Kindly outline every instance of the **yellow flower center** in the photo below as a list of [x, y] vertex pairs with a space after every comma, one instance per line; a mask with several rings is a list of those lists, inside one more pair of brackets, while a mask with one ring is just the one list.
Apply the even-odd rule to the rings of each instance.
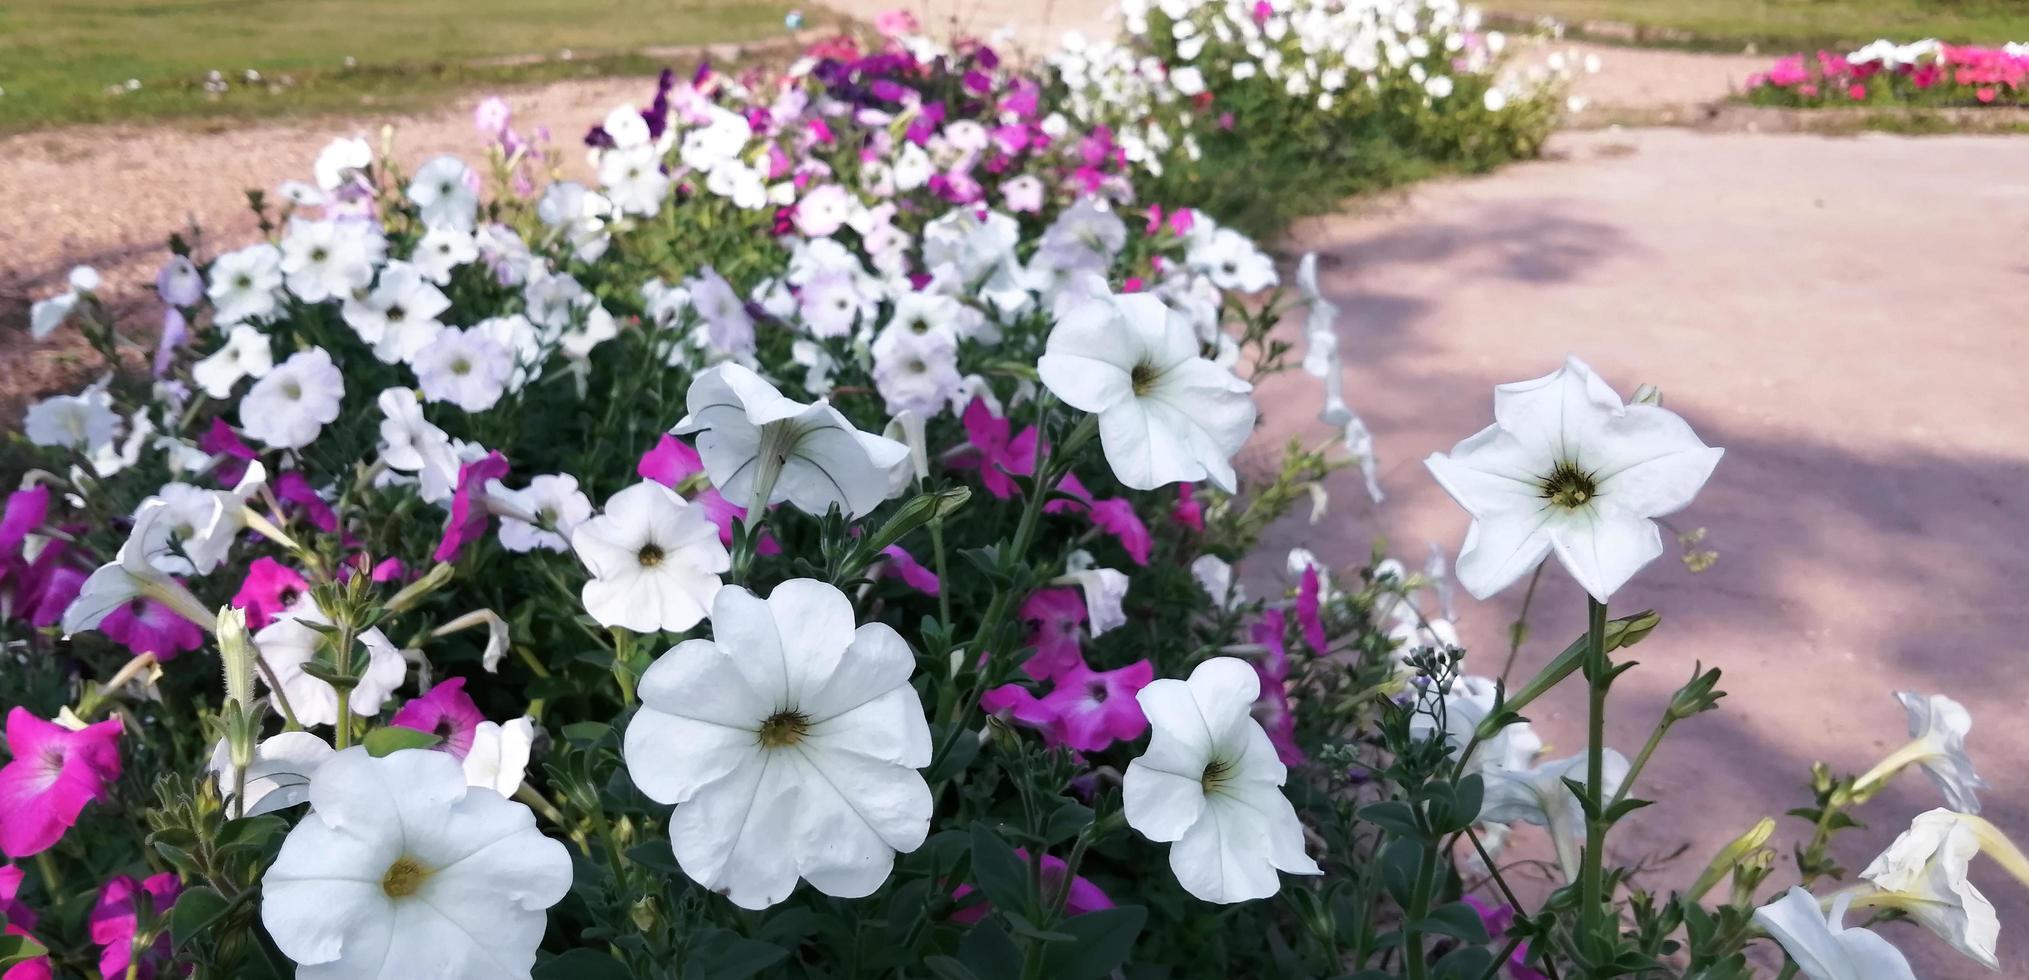
[[383, 876], [381, 884], [384, 894], [391, 898], [403, 898], [414, 894], [432, 873], [415, 859], [404, 855], [390, 865]]
[[1598, 493], [1597, 481], [1592, 473], [1582, 470], [1576, 464], [1567, 461], [1556, 464], [1551, 473], [1541, 481], [1541, 496], [1548, 500], [1554, 505], [1567, 509], [1576, 509], [1589, 505]]
[[1217, 791], [1234, 776], [1232, 764], [1225, 760], [1215, 758], [1207, 764], [1201, 776], [1201, 788], [1208, 795]]
[[797, 744], [807, 737], [810, 723], [809, 717], [793, 709], [776, 712], [761, 723], [758, 733], [758, 741], [762, 747], [772, 749], [788, 747]]
[[665, 552], [657, 545], [651, 543], [642, 546], [637, 555], [639, 563], [642, 567], [654, 567], [660, 564], [665, 558]]
[[1144, 363], [1135, 365], [1130, 375], [1133, 392], [1137, 397], [1144, 396], [1152, 389], [1161, 375], [1153, 366]]

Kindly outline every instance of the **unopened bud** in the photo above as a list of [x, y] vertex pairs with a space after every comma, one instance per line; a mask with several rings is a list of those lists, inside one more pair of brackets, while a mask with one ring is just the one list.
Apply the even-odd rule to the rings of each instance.
[[425, 575], [401, 589], [382, 606], [386, 614], [397, 614], [405, 611], [452, 579], [456, 569], [450, 563], [438, 562]]
[[1723, 880], [1739, 865], [1764, 847], [1776, 829], [1776, 820], [1765, 817], [1747, 831], [1723, 847], [1701, 873], [1686, 896], [1691, 900], [1698, 901], [1713, 887]]
[[254, 697], [254, 687], [256, 651], [247, 627], [244, 611], [228, 606], [220, 609], [217, 615], [218, 630], [217, 637], [224, 680], [226, 701], [240, 706], [242, 710], [250, 710]]

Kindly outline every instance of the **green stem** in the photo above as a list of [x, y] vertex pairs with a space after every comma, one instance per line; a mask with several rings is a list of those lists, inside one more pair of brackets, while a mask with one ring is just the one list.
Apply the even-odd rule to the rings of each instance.
[[940, 615], [940, 622], [948, 631], [952, 622], [950, 592], [952, 584], [948, 574], [942, 517], [930, 521], [930, 529], [933, 546], [934, 563], [939, 582], [938, 596]]
[[1510, 647], [1498, 679], [1505, 686], [1518, 657], [1519, 651], [1527, 632], [1527, 619], [1545, 564], [1539, 563], [1529, 582], [1523, 602], [1515, 620], [1510, 627]]
[[351, 746], [351, 720], [349, 710], [350, 689], [342, 687], [337, 691], [337, 717], [335, 723], [335, 748], [341, 751]]
[[1422, 924], [1428, 913], [1431, 896], [1434, 886], [1439, 851], [1436, 840], [1426, 840], [1423, 845], [1423, 852], [1411, 896], [1410, 906], [1405, 912], [1406, 918], [1403, 937], [1405, 966], [1410, 980], [1428, 980], [1428, 961], [1424, 953]]
[[1658, 722], [1632, 764], [1608, 807], [1618, 805], [1629, 795], [1639, 775], [1672, 725], [1674, 719], [1666, 712], [1664, 717]]
[[1580, 878], [1581, 890], [1581, 948], [1588, 948], [1600, 930], [1604, 903], [1603, 888], [1603, 851], [1607, 829], [1602, 801], [1605, 729], [1605, 705], [1609, 681], [1609, 665], [1605, 648], [1606, 604], [1589, 598], [1589, 621], [1584, 672], [1589, 685], [1589, 740], [1587, 750], [1587, 783], [1585, 789], [1591, 805], [1586, 827], [1586, 843], [1582, 859]]

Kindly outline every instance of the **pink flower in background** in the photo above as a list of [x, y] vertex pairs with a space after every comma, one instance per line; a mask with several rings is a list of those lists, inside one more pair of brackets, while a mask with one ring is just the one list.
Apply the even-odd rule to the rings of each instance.
[[1030, 476], [1034, 470], [1037, 434], [1033, 425], [1010, 439], [1011, 424], [1004, 418], [995, 415], [983, 399], [974, 398], [960, 417], [970, 440], [969, 451], [950, 462], [954, 468], [978, 468], [981, 472], [981, 480], [986, 489], [998, 499], [1008, 499], [1019, 490], [1013, 476]]
[[389, 557], [375, 564], [369, 573], [369, 580], [376, 583], [385, 583], [399, 580], [406, 577], [407, 571], [405, 565], [400, 558]]
[[58, 624], [64, 612], [80, 594], [88, 573], [59, 561], [64, 550], [60, 542], [47, 546], [32, 572], [40, 581], [34, 584], [33, 604], [29, 616], [30, 624], [41, 629]]
[[1301, 765], [1307, 758], [1295, 739], [1293, 708], [1286, 693], [1289, 663], [1284, 639], [1287, 633], [1287, 621], [1280, 610], [1267, 610], [1253, 626], [1251, 632], [1253, 641], [1264, 648], [1263, 659], [1253, 665], [1260, 680], [1261, 693], [1252, 712], [1264, 729], [1284, 765]]
[[1028, 727], [1038, 729], [1044, 733], [1046, 745], [1054, 748], [1057, 744], [1054, 727], [1055, 715], [1033, 693], [1019, 684], [1006, 684], [982, 693], [979, 704], [985, 713], [1013, 721]]
[[[38, 920], [37, 914], [16, 899], [26, 873], [20, 867], [12, 865], [0, 866], [0, 916], [6, 919], [5, 934], [33, 939], [30, 931]], [[0, 973], [0, 980], [50, 980], [52, 972], [47, 956], [39, 956], [19, 963]]]
[[0, 852], [14, 859], [37, 854], [54, 845], [76, 821], [86, 804], [104, 795], [107, 783], [119, 777], [122, 766], [117, 743], [123, 729], [118, 716], [75, 732], [55, 722], [43, 721], [18, 705], [10, 711], [6, 723], [7, 746], [12, 758], [0, 771]]
[[1087, 509], [1093, 525], [1114, 536], [1136, 564], [1146, 566], [1149, 562], [1152, 546], [1152, 540], [1149, 530], [1135, 511], [1131, 501], [1125, 498], [1109, 498], [1092, 502]]
[[1053, 675], [1053, 690], [1038, 700], [1041, 707], [1052, 715], [1057, 738], [1063, 744], [1082, 752], [1098, 752], [1119, 740], [1135, 740], [1147, 731], [1147, 720], [1134, 695], [1154, 680], [1154, 665], [1145, 659], [1113, 671], [1095, 671], [1078, 662]]
[[210, 426], [197, 442], [200, 450], [215, 457], [223, 457], [213, 470], [221, 485], [229, 487], [238, 483], [245, 473], [244, 462], [256, 459], [257, 455], [221, 417], [214, 416]]
[[471, 697], [463, 691], [465, 678], [453, 677], [438, 683], [428, 693], [404, 703], [391, 720], [390, 724], [438, 735], [443, 741], [434, 747], [447, 752], [462, 761], [471, 750], [478, 727], [486, 719]]
[[272, 482], [272, 488], [277, 498], [300, 512], [303, 518], [324, 533], [336, 533], [339, 525], [336, 513], [301, 473], [297, 471], [287, 471], [276, 476]]
[[310, 589], [307, 580], [294, 570], [269, 557], [260, 557], [250, 564], [246, 578], [230, 604], [246, 612], [249, 629], [258, 630], [267, 625]]
[[941, 582], [937, 575], [917, 561], [909, 552], [896, 545], [884, 549], [883, 553], [889, 560], [887, 567], [891, 573], [900, 577], [908, 585], [928, 595], [939, 595], [941, 588]]
[[1028, 675], [1039, 680], [1055, 676], [1070, 667], [1082, 664], [1081, 644], [1087, 612], [1082, 596], [1075, 588], [1043, 588], [1030, 593], [1020, 610], [1020, 618], [1032, 626], [1029, 642], [1037, 652], [1021, 666]]
[[637, 475], [675, 489], [687, 478], [703, 471], [702, 459], [693, 447], [665, 433], [655, 446], [641, 457], [637, 465]]
[[484, 486], [488, 481], [504, 479], [508, 473], [508, 461], [496, 450], [480, 460], [463, 464], [460, 469], [457, 486], [452, 499], [451, 514], [442, 538], [433, 555], [434, 560], [442, 562], [455, 560], [465, 545], [485, 535], [488, 523]]
[[106, 977], [127, 977], [135, 952], [134, 945], [140, 931], [142, 908], [147, 908], [149, 921], [158, 927], [154, 941], [142, 951], [136, 975], [144, 980], [158, 976], [158, 970], [168, 965], [171, 949], [171, 938], [166, 928], [161, 928], [182, 887], [173, 872], [164, 872], [140, 881], [124, 874], [108, 881], [89, 917], [89, 930], [92, 941], [102, 948], [99, 964], [100, 973]]
[[4, 512], [0, 514], [0, 562], [17, 558], [26, 535], [46, 522], [50, 495], [48, 487], [39, 485], [34, 487], [18, 490], [8, 496]]
[[[1083, 876], [1074, 876], [1065, 895], [1064, 910], [1067, 916], [1073, 917], [1100, 910], [1113, 908], [1114, 904], [1101, 889]], [[1039, 862], [1045, 895], [1055, 895], [1064, 888], [1064, 878], [1070, 872], [1066, 861], [1045, 853]], [[949, 915], [952, 922], [971, 925], [981, 920], [992, 910], [991, 903], [982, 901], [956, 910]], [[975, 891], [973, 885], [961, 884], [951, 895], [955, 904]], [[1015, 852], [1026, 868], [1029, 862], [1029, 851], [1016, 847]]]
[[512, 122], [512, 110], [508, 103], [500, 96], [490, 96], [479, 102], [474, 111], [474, 125], [479, 132], [490, 137], [497, 137], [507, 131]]
[[1327, 650], [1327, 637], [1322, 623], [1320, 606], [1321, 580], [1316, 565], [1307, 565], [1301, 579], [1296, 605], [1297, 616], [1305, 641], [1316, 654], [1322, 655]]
[[1171, 518], [1178, 524], [1202, 533], [1205, 529], [1203, 506], [1194, 495], [1194, 483], [1185, 482], [1178, 485], [1178, 500], [1171, 511]]
[[135, 655], [152, 654], [160, 661], [168, 661], [181, 653], [196, 649], [204, 643], [205, 634], [203, 630], [168, 607], [151, 599], [136, 598], [105, 616], [98, 628], [108, 637], [124, 645]]

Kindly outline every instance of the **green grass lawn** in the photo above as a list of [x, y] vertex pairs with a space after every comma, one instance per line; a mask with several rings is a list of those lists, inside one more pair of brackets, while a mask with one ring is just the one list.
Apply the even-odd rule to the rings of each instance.
[[[410, 107], [467, 87], [651, 69], [661, 62], [638, 54], [643, 47], [764, 39], [783, 36], [789, 3], [772, 0], [0, 0], [0, 133], [72, 123]], [[206, 91], [207, 74], [216, 69], [227, 83], [224, 92]], [[504, 64], [483, 61], [541, 54], [540, 62]]]
[[1697, 46], [1739, 48], [1751, 43], [1765, 50], [1856, 46], [1883, 36], [1904, 42], [1931, 36], [1956, 43], [1994, 43], [2029, 40], [2029, 0], [1491, 0], [1489, 7], [1506, 12], [1550, 15], [1566, 21], [1605, 20], [1689, 33]]

